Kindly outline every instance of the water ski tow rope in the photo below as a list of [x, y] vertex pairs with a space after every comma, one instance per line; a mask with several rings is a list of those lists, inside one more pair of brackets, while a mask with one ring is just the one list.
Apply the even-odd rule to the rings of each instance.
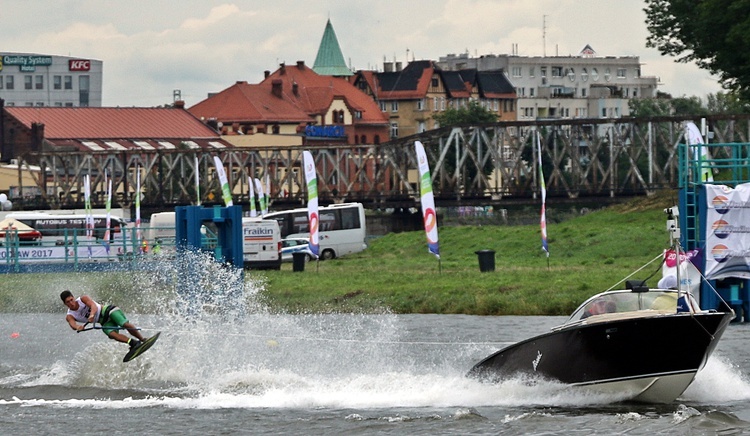
[[[242, 333], [226, 333], [222, 336], [257, 338], [264, 339], [268, 341], [288, 340], [307, 341], [332, 342], [359, 343], [373, 344], [410, 345], [510, 345], [516, 342], [499, 341], [497, 342], [466, 342], [444, 341], [385, 341], [369, 340], [347, 339], [325, 338], [304, 337], [290, 336], [278, 336], [262, 335]], [[161, 332], [196, 335], [214, 335], [214, 333], [199, 333], [189, 330], [181, 330], [161, 329]], [[138, 330], [157, 330], [157, 328], [143, 327]]]

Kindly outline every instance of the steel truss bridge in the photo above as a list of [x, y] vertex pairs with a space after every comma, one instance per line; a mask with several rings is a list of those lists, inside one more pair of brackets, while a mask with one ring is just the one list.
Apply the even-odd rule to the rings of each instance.
[[[305, 205], [306, 185], [301, 165], [303, 148], [311, 151], [317, 164], [319, 201], [323, 204], [342, 201], [360, 201], [369, 208], [416, 207], [420, 201], [414, 140], [424, 143], [430, 165], [437, 206], [498, 205], [535, 200], [540, 190], [539, 167], [539, 148], [548, 196], [561, 199], [604, 198], [647, 194], [656, 190], [678, 187], [678, 145], [684, 142], [684, 122], [693, 121], [700, 125], [699, 117], [661, 117], [644, 119], [588, 119], [509, 122], [438, 129], [376, 145], [316, 145], [308, 147], [276, 147], [215, 150], [139, 150], [92, 152], [34, 152], [19, 157], [19, 185], [22, 173], [37, 165], [45, 170], [31, 173], [37, 186], [22, 186], [13, 200], [14, 209], [61, 209], [84, 208], [83, 175], [91, 175], [92, 207], [104, 207], [106, 199], [105, 171], [113, 180], [113, 207], [132, 208], [135, 202], [136, 172], [141, 174], [141, 208], [160, 209], [196, 203], [196, 170], [199, 176], [199, 190], [202, 204], [220, 204], [221, 192], [212, 157], [219, 156], [225, 166], [235, 204], [249, 205], [249, 177], [270, 181], [270, 197], [274, 208], [281, 209]], [[706, 122], [713, 135], [711, 143], [747, 143], [750, 136], [750, 115], [734, 116], [706, 116]]]

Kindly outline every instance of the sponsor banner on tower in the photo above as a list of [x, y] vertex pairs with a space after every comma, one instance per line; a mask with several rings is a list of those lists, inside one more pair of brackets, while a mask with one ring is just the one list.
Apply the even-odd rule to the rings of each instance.
[[706, 209], [705, 236], [706, 246], [704, 275], [709, 279], [719, 279], [729, 277], [750, 278], [750, 183], [741, 184], [734, 188], [723, 185], [705, 185], [707, 205]]

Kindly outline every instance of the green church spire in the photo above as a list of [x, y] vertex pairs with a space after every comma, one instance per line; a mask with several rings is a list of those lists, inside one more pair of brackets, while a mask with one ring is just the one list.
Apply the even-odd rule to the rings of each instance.
[[325, 29], [319, 48], [314, 64], [313, 69], [318, 75], [337, 76], [349, 76], [354, 75], [347, 66], [344, 57], [342, 53], [334, 30], [329, 19], [327, 22]]

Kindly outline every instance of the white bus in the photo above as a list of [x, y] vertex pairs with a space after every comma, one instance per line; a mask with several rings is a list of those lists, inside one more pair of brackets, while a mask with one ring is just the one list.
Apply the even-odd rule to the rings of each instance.
[[[74, 240], [83, 240], [86, 236], [86, 216], [77, 214], [53, 214], [41, 212], [15, 212], [6, 214], [6, 218], [11, 218], [21, 222], [40, 232], [42, 236], [41, 243], [60, 245], [71, 245]], [[109, 243], [120, 243], [128, 236], [125, 231], [128, 227], [127, 221], [120, 217], [110, 215], [110, 227]], [[94, 223], [93, 236], [98, 240], [104, 239], [106, 228], [106, 215], [102, 214], [92, 215]]]
[[[360, 252], [367, 248], [365, 240], [366, 236], [366, 224], [363, 204], [359, 203], [344, 203], [319, 208], [319, 233], [320, 255], [321, 259], [330, 259], [348, 254]], [[308, 216], [306, 207], [292, 210], [274, 212], [264, 215], [262, 219], [273, 219], [279, 223], [282, 238], [309, 238]]]

